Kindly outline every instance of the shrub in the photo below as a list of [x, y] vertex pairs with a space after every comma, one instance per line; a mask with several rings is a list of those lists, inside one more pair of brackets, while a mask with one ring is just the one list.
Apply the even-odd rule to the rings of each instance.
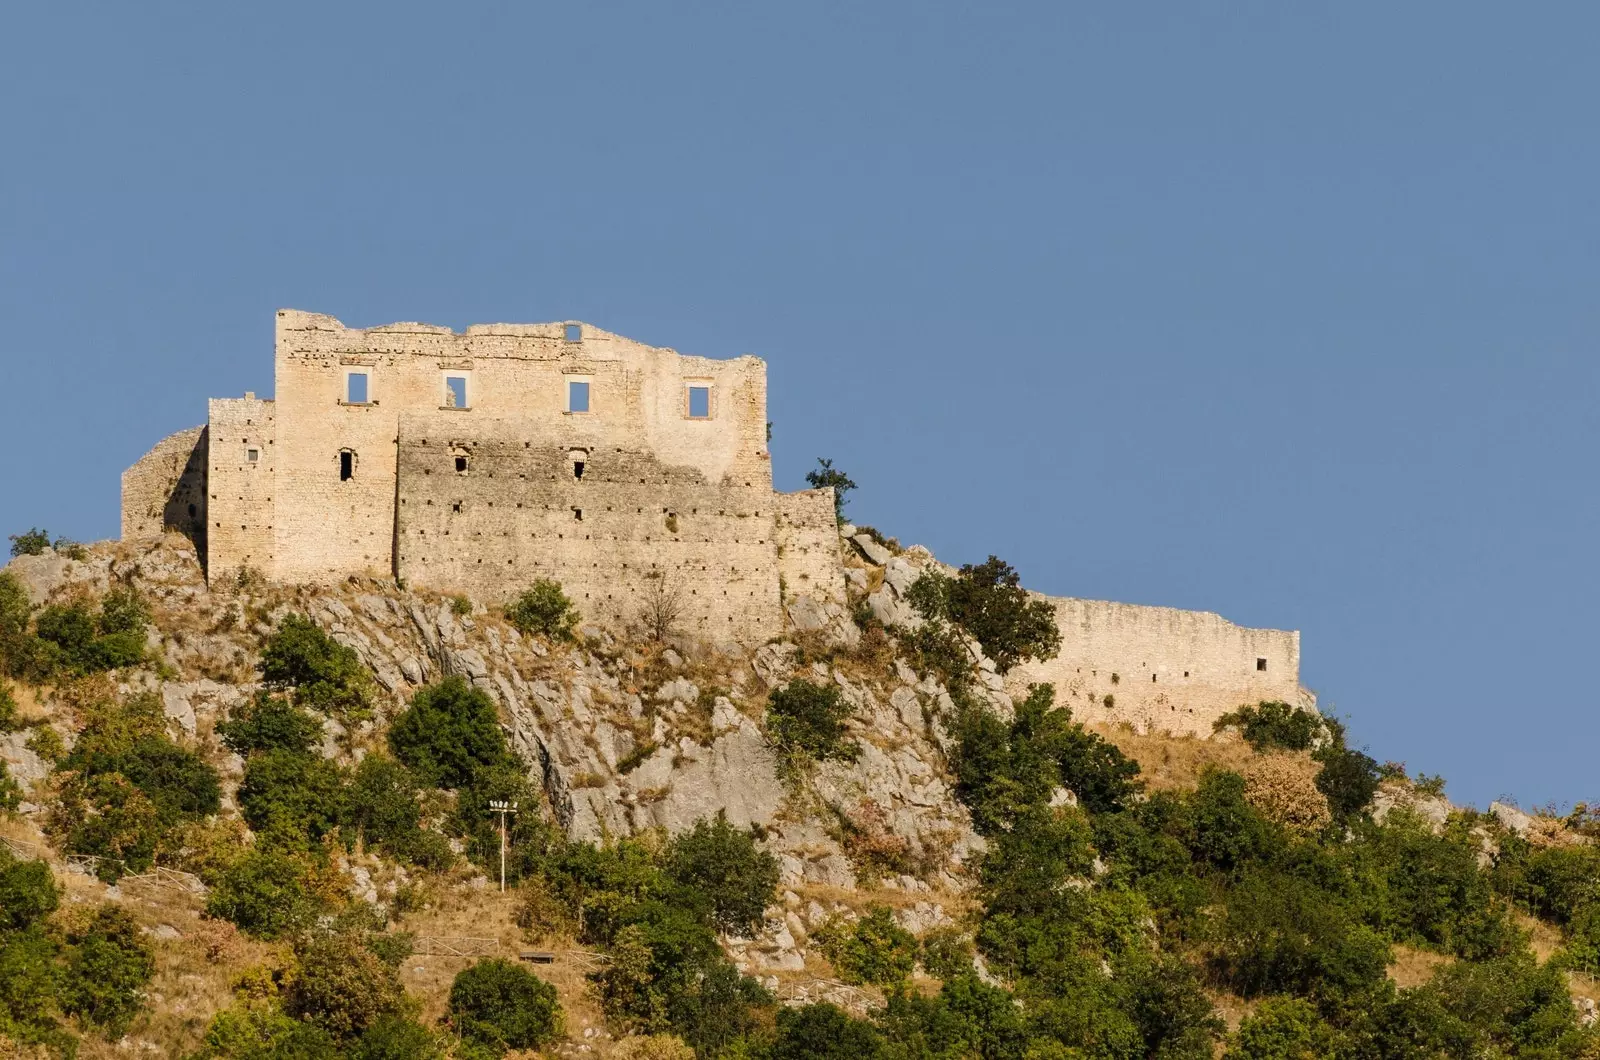
[[11, 545], [10, 552], [12, 557], [40, 555], [50, 547], [50, 536], [48, 532], [36, 527], [19, 534], [10, 536]]
[[768, 732], [782, 753], [793, 761], [840, 759], [852, 762], [859, 753], [859, 745], [848, 736], [845, 722], [852, 712], [837, 686], [817, 685], [803, 679], [795, 679], [770, 694], [767, 716]]
[[405, 995], [395, 969], [384, 962], [354, 934], [315, 935], [296, 946], [297, 967], [285, 996], [285, 1009], [289, 1014], [324, 1028], [336, 1039], [347, 1040], [359, 1035], [382, 1016], [399, 1013]]
[[1265, 701], [1256, 706], [1245, 706], [1223, 715], [1214, 722], [1213, 731], [1219, 732], [1227, 728], [1235, 728], [1254, 750], [1260, 752], [1269, 750], [1308, 751], [1328, 732], [1324, 719], [1314, 711], [1298, 709], [1280, 701]]
[[217, 735], [228, 749], [244, 757], [258, 751], [281, 750], [304, 754], [317, 744], [322, 736], [323, 726], [316, 717], [280, 696], [261, 690], [254, 699], [230, 710], [228, 719], [216, 726]]
[[1334, 820], [1343, 823], [1361, 815], [1371, 804], [1378, 787], [1378, 767], [1376, 761], [1365, 753], [1345, 748], [1340, 742], [1316, 752], [1315, 757], [1323, 764], [1314, 783], [1326, 798]]
[[506, 609], [506, 618], [523, 633], [542, 635], [553, 640], [570, 638], [579, 617], [571, 602], [566, 596], [558, 582], [539, 578]]
[[896, 987], [906, 982], [914, 969], [918, 948], [916, 938], [894, 920], [892, 910], [885, 906], [876, 906], [852, 925], [837, 923], [825, 926], [816, 933], [816, 940], [846, 983], [869, 983], [886, 987]]
[[847, 502], [847, 494], [858, 486], [843, 471], [834, 468], [831, 459], [818, 458], [818, 468], [810, 471], [806, 474], [806, 480], [810, 487], [816, 489], [831, 488], [834, 492], [834, 501], [836, 520], [841, 524], [845, 521], [843, 512]]
[[51, 605], [40, 611], [35, 623], [36, 645], [28, 663], [40, 674], [61, 670], [76, 676], [135, 665], [143, 659], [148, 611], [134, 589], [124, 588], [107, 593], [98, 612], [93, 613], [83, 604]]
[[632, 1036], [621, 1039], [609, 1054], [610, 1060], [695, 1060], [696, 1052], [681, 1039], [669, 1034], [656, 1034], [645, 1036]]
[[1225, 1060], [1318, 1060], [1335, 1055], [1337, 1036], [1312, 1004], [1302, 999], [1287, 997], [1266, 998], [1241, 1022], [1237, 1035], [1225, 1055]]
[[315, 914], [317, 903], [307, 884], [305, 867], [300, 861], [284, 853], [267, 850], [251, 850], [212, 881], [206, 904], [206, 915], [229, 921], [251, 936], [268, 941], [277, 939], [308, 921]]
[[388, 742], [396, 757], [414, 772], [421, 784], [455, 790], [469, 785], [481, 772], [505, 765], [511, 759], [493, 702], [483, 691], [468, 684], [461, 676], [452, 676], [417, 691], [410, 707], [396, 718], [388, 733]]
[[772, 1060], [874, 1060], [884, 1054], [884, 1044], [881, 1036], [871, 1024], [856, 1019], [833, 1004], [824, 1002], [796, 1008], [781, 1008], [777, 1015], [777, 1036], [769, 1054]]
[[480, 961], [459, 973], [452, 983], [447, 1006], [448, 1018], [456, 1033], [468, 1041], [497, 1050], [537, 1048], [559, 1032], [561, 1013], [555, 988], [527, 970], [498, 957]]
[[28, 630], [32, 607], [27, 593], [12, 573], [0, 569], [0, 673], [19, 677], [30, 668], [33, 656]]
[[253, 831], [280, 840], [295, 838], [302, 842], [315, 842], [338, 826], [343, 815], [344, 777], [339, 767], [328, 760], [283, 750], [272, 750], [252, 755], [247, 762], [237, 795], [242, 816]]
[[8, 813], [16, 810], [22, 803], [22, 789], [15, 779], [10, 776], [9, 769], [4, 761], [0, 761], [0, 812]]
[[0, 734], [12, 732], [18, 728], [19, 724], [18, 710], [16, 702], [10, 690], [4, 683], [0, 681]]
[[264, 644], [259, 668], [264, 682], [270, 690], [293, 690], [295, 701], [322, 712], [348, 718], [362, 717], [370, 712], [371, 678], [355, 650], [336, 641], [306, 616], [290, 614], [285, 616]]
[[12, 855], [8, 847], [0, 844], [0, 931], [16, 931], [28, 928], [41, 921], [56, 909], [59, 903], [60, 894], [48, 864], [41, 860], [19, 860]]
[[711, 902], [713, 920], [719, 929], [735, 934], [750, 936], [761, 924], [765, 908], [775, 892], [779, 874], [776, 857], [757, 848], [750, 832], [734, 828], [720, 810], [714, 821], [699, 820], [692, 829], [673, 840], [666, 853], [665, 866], [667, 875], [680, 885], [697, 891]]
[[348, 1046], [347, 1056], [352, 1060], [445, 1060], [447, 1054], [438, 1034], [401, 1015], [395, 1014], [384, 1014], [375, 1019], [358, 1040]]
[[422, 828], [418, 789], [415, 780], [400, 762], [379, 754], [368, 754], [356, 767], [346, 794], [345, 822], [368, 848], [383, 852], [386, 856], [434, 868], [446, 867], [453, 857], [443, 837]]
[[83, 927], [67, 930], [68, 951], [61, 981], [60, 996], [62, 1009], [104, 1029], [110, 1038], [119, 1038], [142, 1004], [143, 990], [154, 972], [154, 958], [132, 917], [118, 906], [102, 904]]
[[1317, 788], [1315, 781], [1295, 759], [1287, 756], [1268, 756], [1252, 760], [1242, 767], [1241, 772], [1245, 780], [1244, 800], [1267, 818], [1296, 833], [1304, 835], [1316, 833], [1329, 824], [1331, 817], [1326, 796]]
[[956, 928], [940, 928], [928, 933], [921, 941], [921, 962], [928, 975], [944, 980], [952, 980], [972, 972], [973, 944], [965, 933]]
[[1002, 674], [1024, 658], [1043, 660], [1056, 656], [1061, 640], [1052, 606], [1044, 600], [1034, 599], [1020, 584], [1020, 576], [1010, 565], [992, 555], [982, 564], [964, 565], [953, 579], [929, 568], [910, 589], [909, 600], [926, 618], [951, 620], [975, 639]]

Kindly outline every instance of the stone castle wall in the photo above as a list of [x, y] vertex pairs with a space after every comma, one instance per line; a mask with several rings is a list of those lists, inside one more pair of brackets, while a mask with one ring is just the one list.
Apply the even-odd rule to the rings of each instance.
[[169, 528], [182, 532], [194, 542], [199, 553], [204, 556], [206, 541], [207, 468], [208, 428], [201, 426], [178, 432], [161, 441], [121, 475], [121, 535], [124, 539], [157, 535]]
[[[362, 330], [346, 328], [332, 317], [286, 310], [278, 314], [276, 361], [279, 483], [274, 547], [277, 578], [290, 582], [326, 580], [361, 572], [383, 577], [394, 572], [398, 451], [401, 416], [444, 415], [453, 420], [453, 435], [489, 439], [495, 431], [478, 421], [520, 419], [541, 443], [654, 454], [665, 466], [695, 469], [709, 483], [771, 491], [771, 477], [765, 442], [765, 368], [754, 356], [723, 361], [680, 355], [581, 324], [571, 339], [566, 324], [473, 326], [461, 333], [421, 324], [398, 324]], [[688, 415], [688, 386], [711, 388], [710, 417], [695, 420]], [[589, 409], [579, 413], [568, 408], [568, 383], [588, 382]], [[347, 378], [353, 372], [367, 375], [366, 402], [350, 403]], [[447, 379], [464, 379], [466, 403], [452, 403]], [[342, 452], [352, 453], [355, 474], [344, 480], [339, 474]]]
[[832, 489], [813, 489], [789, 493], [772, 494], [776, 517], [777, 568], [786, 604], [800, 595], [810, 596], [820, 601], [846, 602], [846, 593], [841, 556], [841, 545]]
[[763, 480], [710, 479], [698, 468], [663, 463], [651, 451], [607, 443], [616, 433], [593, 421], [490, 420], [436, 412], [401, 417], [398, 471], [397, 570], [407, 582], [493, 601], [507, 601], [540, 576], [559, 581], [585, 618], [618, 628], [643, 627], [655, 600], [674, 600], [681, 630], [714, 638], [758, 641], [780, 631], [775, 496]]
[[211, 399], [209, 403], [208, 501], [207, 576], [214, 584], [218, 578], [234, 576], [245, 567], [269, 577], [275, 576], [274, 554], [276, 470], [279, 447], [276, 441], [275, 402], [250, 395], [237, 399]]
[[1055, 685], [1058, 703], [1071, 707], [1078, 720], [1130, 724], [1141, 730], [1210, 736], [1215, 718], [1240, 706], [1271, 699], [1314, 708], [1316, 699], [1299, 685], [1299, 632], [1241, 627], [1213, 613], [1100, 601], [1040, 596], [1054, 606], [1062, 640], [1061, 653], [1053, 660], [1020, 664], [1006, 677], [1007, 690], [1019, 695], [1034, 681]]

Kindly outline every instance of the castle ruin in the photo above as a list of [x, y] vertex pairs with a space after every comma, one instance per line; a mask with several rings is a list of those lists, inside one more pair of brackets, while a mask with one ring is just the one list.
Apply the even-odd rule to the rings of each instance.
[[[764, 362], [752, 355], [722, 361], [649, 346], [580, 322], [474, 325], [462, 332], [414, 322], [355, 330], [326, 315], [280, 309], [276, 318], [274, 398], [211, 399], [207, 424], [168, 436], [122, 475], [122, 536], [127, 539], [177, 529], [193, 539], [212, 585], [248, 570], [283, 583], [324, 583], [355, 576], [385, 578], [490, 602], [505, 602], [538, 577], [558, 581], [586, 619], [624, 629], [667, 596], [683, 629], [715, 641], [756, 645], [785, 630], [785, 609], [804, 597], [835, 606], [847, 598], [831, 489], [778, 493], [771, 483]], [[1064, 644], [1057, 659], [1018, 667], [1011, 680], [1049, 681], [1080, 716], [1106, 716], [1176, 731], [1208, 732], [1216, 714], [1262, 698], [1311, 703], [1299, 685], [1299, 633], [1241, 628], [1213, 614], [1053, 597]]]

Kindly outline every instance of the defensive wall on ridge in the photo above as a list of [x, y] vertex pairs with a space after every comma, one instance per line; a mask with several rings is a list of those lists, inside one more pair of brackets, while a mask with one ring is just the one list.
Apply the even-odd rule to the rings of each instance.
[[1034, 682], [1054, 684], [1058, 703], [1070, 707], [1078, 720], [1130, 724], [1140, 731], [1165, 731], [1177, 734], [1210, 735], [1215, 718], [1240, 706], [1273, 699], [1314, 710], [1316, 698], [1299, 684], [1299, 632], [1242, 627], [1210, 612], [1038, 595], [1054, 607], [1062, 644], [1056, 659], [1020, 663], [1006, 676], [1007, 689], [1018, 695]]

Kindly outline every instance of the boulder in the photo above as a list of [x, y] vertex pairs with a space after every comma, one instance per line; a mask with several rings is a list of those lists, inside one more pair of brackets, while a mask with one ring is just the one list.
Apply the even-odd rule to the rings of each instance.
[[850, 539], [856, 547], [869, 561], [878, 566], [882, 566], [890, 562], [894, 557], [892, 552], [869, 535], [865, 534], [857, 534]]

